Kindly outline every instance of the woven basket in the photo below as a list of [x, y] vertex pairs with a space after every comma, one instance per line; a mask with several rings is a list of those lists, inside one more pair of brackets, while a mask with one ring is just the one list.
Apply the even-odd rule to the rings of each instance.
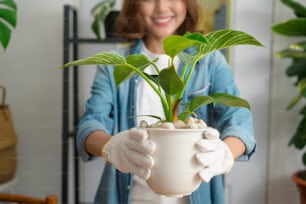
[[12, 120], [9, 108], [9, 106], [5, 104], [5, 99], [6, 91], [4, 86], [0, 85], [0, 91], [2, 91], [2, 102], [0, 105], [0, 184], [6, 182], [10, 180], [15, 176], [17, 165], [17, 150], [16, 152], [17, 137], [14, 129]]

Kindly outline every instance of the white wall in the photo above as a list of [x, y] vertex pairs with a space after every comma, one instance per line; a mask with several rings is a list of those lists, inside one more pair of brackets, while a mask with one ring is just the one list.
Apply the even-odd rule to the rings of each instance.
[[[288, 147], [288, 143], [295, 130], [299, 121], [298, 112], [302, 106], [297, 107], [290, 111], [286, 111], [286, 107], [289, 102], [297, 93], [295, 88], [293, 87], [294, 79], [289, 79], [285, 74], [286, 67], [292, 62], [288, 59], [279, 59], [272, 55], [273, 58], [271, 91], [270, 127], [269, 142], [270, 146], [269, 151], [269, 186], [268, 190], [269, 194], [268, 201], [272, 204], [276, 203], [280, 204], [295, 203], [299, 203], [299, 197], [296, 186], [291, 179], [291, 175], [295, 171], [303, 168], [301, 159], [302, 157], [302, 153], [293, 147]], [[274, 22], [277, 23], [290, 18], [294, 18], [293, 11], [279, 1], [275, 0], [275, 11]], [[301, 38], [290, 38], [283, 36], [273, 34], [274, 40], [272, 52], [275, 53], [283, 49], [287, 48], [288, 45], [293, 42], [298, 42], [302, 40]], [[298, 2], [305, 4], [305, 0], [298, 0]]]
[[270, 55], [271, 34], [270, 27], [272, 19], [272, 0], [260, 0], [254, 1], [236, 0], [232, 0], [232, 9], [231, 13], [232, 19], [231, 28], [241, 30], [251, 34], [259, 40], [265, 47], [237, 46], [231, 50], [231, 63], [233, 68], [237, 83], [241, 91], [241, 95], [250, 101], [254, 118], [254, 125], [255, 137], [257, 141], [257, 151], [251, 158], [249, 162], [237, 162], [233, 169], [226, 178], [227, 196], [227, 204], [262, 204], [266, 202], [267, 157], [268, 125], [270, 73]]
[[0, 84], [6, 85], [7, 91], [7, 103], [10, 105], [18, 138], [18, 160], [17, 183], [14, 192], [40, 196], [51, 193], [60, 196], [61, 188], [61, 134], [62, 72], [57, 67], [62, 63], [63, 5], [66, 3], [71, 3], [77, 6], [78, 0], [16, 0], [18, 8], [18, 23], [17, 28], [13, 31], [10, 44], [6, 51], [0, 48]]

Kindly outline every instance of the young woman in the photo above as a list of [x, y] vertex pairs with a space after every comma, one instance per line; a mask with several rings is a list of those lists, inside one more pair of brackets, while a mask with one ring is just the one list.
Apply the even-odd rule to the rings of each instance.
[[[246, 109], [240, 108], [204, 106], [197, 111], [197, 115], [212, 127], [209, 131], [203, 133], [204, 137], [198, 144], [200, 153], [196, 157], [203, 167], [199, 174], [203, 181], [200, 187], [190, 195], [179, 198], [166, 197], [156, 194], [146, 185], [145, 181], [150, 175], [150, 169], [155, 164], [151, 155], [156, 148], [154, 143], [149, 140], [145, 131], [134, 128], [142, 118], [132, 118], [128, 116], [150, 114], [163, 116], [160, 102], [151, 89], [137, 76], [122, 84], [117, 89], [114, 84], [114, 80], [112, 74], [113, 66], [98, 67], [92, 90], [92, 95], [86, 104], [86, 110], [78, 126], [77, 144], [81, 157], [86, 161], [90, 161], [96, 157], [103, 156], [107, 162], [104, 169], [102, 178], [97, 190], [95, 204], [156, 204], [160, 203], [169, 204], [224, 204], [224, 190], [222, 180], [222, 174], [229, 172], [234, 163], [234, 159], [247, 160], [255, 150], [256, 144], [253, 134], [253, 125], [251, 112]], [[144, 53], [150, 58], [159, 58], [160, 65], [167, 65], [168, 59], [163, 50], [162, 41], [171, 34], [183, 35], [186, 31], [195, 32], [200, 16], [199, 6], [196, 0], [125, 0], [116, 24], [118, 35], [124, 39], [132, 42], [130, 46], [119, 50], [119, 54], [128, 55], [134, 53]], [[223, 55], [218, 51], [209, 55], [199, 62], [192, 77], [192, 86], [187, 87], [188, 93], [184, 96], [183, 101], [187, 101], [196, 95], [205, 95], [217, 92], [226, 92], [232, 94], [239, 95], [239, 91], [236, 86], [231, 71]], [[181, 69], [179, 59], [176, 59], [177, 71]], [[154, 69], [148, 67], [145, 71], [154, 74]], [[220, 139], [218, 136], [220, 130]]]

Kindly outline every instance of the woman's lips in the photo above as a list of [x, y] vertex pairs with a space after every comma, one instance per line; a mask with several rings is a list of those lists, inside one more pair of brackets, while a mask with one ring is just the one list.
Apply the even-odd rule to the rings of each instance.
[[153, 18], [154, 23], [158, 25], [164, 25], [170, 22], [173, 18], [173, 16], [168, 16], [170, 17], [163, 17]]

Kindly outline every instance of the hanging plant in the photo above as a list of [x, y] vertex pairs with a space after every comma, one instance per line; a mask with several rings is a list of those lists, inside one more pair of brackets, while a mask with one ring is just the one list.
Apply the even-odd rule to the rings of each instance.
[[11, 37], [11, 33], [12, 29], [16, 27], [17, 23], [17, 7], [16, 3], [12, 0], [0, 0], [0, 41], [3, 48], [6, 49], [9, 43]]

